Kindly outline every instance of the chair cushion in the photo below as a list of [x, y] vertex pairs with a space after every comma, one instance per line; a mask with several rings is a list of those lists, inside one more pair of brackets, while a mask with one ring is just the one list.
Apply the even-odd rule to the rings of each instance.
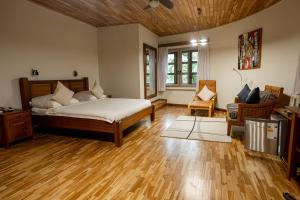
[[237, 103], [233, 103], [231, 104], [227, 104], [227, 108], [228, 114], [231, 120], [232, 119], [237, 119], [238, 108], [238, 104]]
[[260, 102], [260, 92], [259, 87], [257, 87], [253, 89], [248, 96], [246, 100], [246, 103], [249, 104], [256, 104]]
[[260, 99], [259, 103], [263, 103], [271, 101], [276, 101], [276, 96], [269, 92], [265, 91], [260, 91]]
[[251, 90], [250, 89], [248, 85], [246, 84], [243, 88], [237, 95], [238, 96], [241, 103], [246, 103], [246, 100]]
[[212, 101], [192, 101], [189, 105], [190, 107], [195, 108], [199, 107], [204, 108], [208, 107], [207, 108], [212, 106]]
[[209, 88], [205, 85], [199, 93], [198, 95], [203, 101], [207, 101], [211, 100], [211, 98], [215, 96], [215, 93], [208, 89]]

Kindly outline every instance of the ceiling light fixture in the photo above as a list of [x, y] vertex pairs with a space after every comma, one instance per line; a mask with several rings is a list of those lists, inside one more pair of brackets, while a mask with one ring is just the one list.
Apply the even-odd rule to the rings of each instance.
[[193, 39], [189, 42], [193, 44], [198, 42], [196, 41], [198, 40]]
[[203, 38], [198, 41], [201, 43], [207, 43], [208, 41], [208, 39], [207, 38]]
[[203, 38], [197, 41], [196, 39], [189, 40], [191, 41], [189, 42], [193, 45], [192, 46], [202, 45], [200, 46], [206, 46], [208, 43], [208, 39], [207, 38]]

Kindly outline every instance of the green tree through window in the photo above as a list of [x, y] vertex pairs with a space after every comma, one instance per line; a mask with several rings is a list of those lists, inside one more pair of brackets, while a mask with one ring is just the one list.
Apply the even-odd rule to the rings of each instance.
[[167, 79], [166, 84], [170, 86], [174, 85], [175, 86], [184, 86], [195, 85], [197, 80], [198, 57], [198, 51], [196, 50], [177, 50], [179, 51], [170, 52], [168, 55], [168, 62]]

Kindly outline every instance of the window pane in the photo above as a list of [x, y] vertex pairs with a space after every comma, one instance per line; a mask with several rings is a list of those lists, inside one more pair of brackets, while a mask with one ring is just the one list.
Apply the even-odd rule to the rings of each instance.
[[150, 75], [146, 75], [146, 84], [150, 84]]
[[174, 80], [174, 75], [167, 75], [167, 78], [166, 83], [169, 84], [174, 84], [175, 83]]
[[198, 52], [192, 52], [192, 61], [198, 61]]
[[175, 55], [173, 52], [172, 54], [168, 54], [168, 63], [174, 63], [175, 59], [174, 61], [175, 57]]
[[196, 63], [192, 63], [192, 71], [193, 73], [197, 73], [198, 64]]
[[174, 73], [174, 65], [171, 64], [171, 66], [169, 63], [168, 68], [168, 73]]
[[148, 65], [146, 65], [146, 74], [150, 74], [150, 66]]
[[188, 84], [188, 74], [182, 74], [182, 83], [184, 84]]
[[182, 73], [187, 73], [188, 71], [188, 64], [182, 64]]
[[195, 74], [193, 74], [192, 77], [192, 84], [196, 84], [197, 79], [197, 75]]
[[182, 62], [188, 62], [188, 52], [183, 52], [182, 55]]

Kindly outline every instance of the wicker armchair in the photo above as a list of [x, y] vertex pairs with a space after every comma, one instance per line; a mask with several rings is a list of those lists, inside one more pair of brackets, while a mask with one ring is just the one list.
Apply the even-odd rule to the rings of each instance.
[[245, 118], [256, 118], [269, 119], [274, 107], [279, 107], [280, 105], [280, 101], [283, 94], [283, 88], [267, 85], [265, 87], [265, 91], [267, 91], [273, 94], [276, 98], [276, 99], [277, 100], [264, 103], [256, 104], [251, 104], [239, 103], [240, 102], [238, 98], [236, 97], [234, 102], [239, 104], [238, 105], [237, 118], [235, 119], [231, 119], [228, 112], [227, 117], [228, 126], [227, 129], [227, 134], [230, 135], [231, 129], [233, 125], [238, 126], [244, 126], [245, 120]]

